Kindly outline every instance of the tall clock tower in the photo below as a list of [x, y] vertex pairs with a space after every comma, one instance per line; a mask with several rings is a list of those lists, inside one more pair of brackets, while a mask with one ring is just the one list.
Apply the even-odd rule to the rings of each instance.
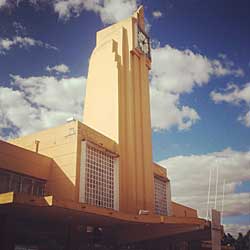
[[152, 214], [154, 211], [154, 199], [152, 157], [151, 127], [150, 112], [149, 82], [148, 78], [151, 62], [150, 47], [149, 38], [145, 31], [143, 7], [140, 7], [132, 17], [97, 32], [96, 41], [96, 46], [90, 58], [87, 82], [84, 115], [84, 123], [115, 141], [119, 144], [119, 185], [120, 211], [135, 213], [142, 209], [147, 210]]

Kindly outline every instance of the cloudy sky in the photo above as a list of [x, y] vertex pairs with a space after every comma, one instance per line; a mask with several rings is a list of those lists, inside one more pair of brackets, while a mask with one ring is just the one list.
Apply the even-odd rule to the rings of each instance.
[[210, 209], [216, 205], [214, 200], [216, 177], [218, 171], [218, 190], [217, 209], [222, 210], [223, 181], [225, 182], [223, 223], [229, 232], [246, 231], [250, 226], [250, 35], [249, 0], [215, 0], [205, 1], [199, 0], [158, 0], [152, 1], [122, 0], [0, 0], [0, 137], [4, 139], [16, 137], [63, 123], [68, 118], [74, 116], [81, 120], [89, 58], [95, 44], [95, 32], [132, 14], [140, 4], [144, 4], [147, 28], [152, 44], [152, 67], [150, 79], [152, 124], [153, 130], [153, 148], [154, 160], [167, 167], [172, 183], [172, 195], [174, 200], [198, 209], [200, 216], [206, 216], [208, 183], [211, 172], [211, 188]]

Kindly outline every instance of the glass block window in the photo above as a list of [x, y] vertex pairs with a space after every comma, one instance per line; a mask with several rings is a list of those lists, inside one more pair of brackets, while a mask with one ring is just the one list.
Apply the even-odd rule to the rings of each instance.
[[160, 178], [155, 176], [154, 178], [155, 196], [155, 213], [161, 215], [167, 215], [167, 182], [164, 180]]
[[109, 152], [104, 150], [96, 145], [92, 143], [87, 142], [85, 145], [85, 152], [83, 152], [85, 160], [80, 170], [85, 173], [82, 176], [82, 173], [80, 179], [84, 178], [84, 182], [80, 185], [84, 185], [82, 192], [84, 192], [82, 196], [82, 201], [95, 206], [103, 207], [108, 208], [115, 209], [116, 203], [115, 201], [117, 193], [117, 169], [116, 158], [113, 154]]

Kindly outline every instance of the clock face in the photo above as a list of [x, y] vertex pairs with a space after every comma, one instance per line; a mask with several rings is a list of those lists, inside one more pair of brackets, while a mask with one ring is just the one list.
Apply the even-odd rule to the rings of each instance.
[[150, 46], [149, 39], [145, 33], [138, 27], [137, 39], [138, 43], [138, 48], [146, 55], [150, 58]]

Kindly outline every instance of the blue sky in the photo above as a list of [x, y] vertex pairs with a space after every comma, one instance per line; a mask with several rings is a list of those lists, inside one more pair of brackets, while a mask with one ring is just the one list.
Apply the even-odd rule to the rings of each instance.
[[210, 168], [215, 179], [215, 169], [219, 166], [219, 203], [222, 199], [222, 181], [226, 181], [224, 213], [224, 221], [229, 231], [244, 230], [250, 225], [250, 70], [250, 32], [249, 1], [215, 0], [206, 1], [196, 0], [183, 1], [179, 0], [155, 1], [118, 0], [114, 1], [67, 0], [45, 1], [16, 1], [0, 0], [0, 136], [5, 139], [29, 133], [63, 123], [69, 116], [81, 117], [88, 66], [88, 61], [95, 44], [95, 32], [130, 15], [140, 4], [144, 6], [148, 32], [152, 41], [151, 106], [153, 133], [153, 150], [154, 160], [167, 167], [172, 181], [172, 194], [175, 200], [199, 209], [200, 216], [204, 216], [206, 206], [208, 179]]

